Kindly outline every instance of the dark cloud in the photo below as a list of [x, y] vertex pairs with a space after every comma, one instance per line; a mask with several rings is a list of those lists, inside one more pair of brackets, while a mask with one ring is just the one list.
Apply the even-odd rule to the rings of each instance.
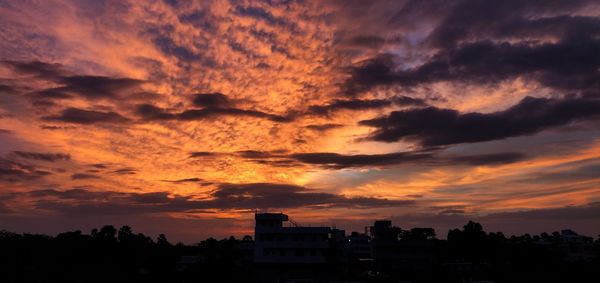
[[406, 96], [394, 96], [386, 99], [354, 99], [334, 100], [324, 105], [314, 105], [309, 107], [307, 113], [313, 115], [327, 116], [339, 110], [352, 110], [357, 111], [364, 110], [385, 108], [393, 105], [402, 106], [425, 106], [427, 105], [423, 99], [413, 98]]
[[40, 78], [45, 79], [49, 79], [53, 80], [64, 73], [62, 69], [62, 65], [54, 63], [49, 63], [38, 61], [31, 61], [27, 62], [13, 61], [5, 60], [7, 61], [1, 61], [4, 65], [8, 65], [15, 71], [22, 74], [33, 75]]
[[394, 72], [395, 65], [393, 55], [383, 54], [365, 61], [361, 62], [349, 69], [350, 78], [347, 79], [342, 86], [342, 90], [348, 95], [355, 95], [369, 90], [377, 86], [383, 86], [401, 82], [400, 76]]
[[4, 84], [0, 84], [0, 92], [2, 92], [11, 93], [15, 91], [14, 87], [9, 85]]
[[16, 87], [9, 85], [4, 84], [0, 84], [0, 94], [14, 94], [18, 93], [18, 91]]
[[197, 151], [199, 152], [191, 152], [190, 154], [190, 158], [202, 157], [213, 156], [216, 154], [213, 152]]
[[59, 190], [51, 189], [35, 190], [27, 193], [27, 195], [38, 198], [53, 197], [60, 199], [67, 200], [95, 200], [111, 198], [121, 197], [125, 195], [125, 193], [118, 192], [114, 191], [93, 191], [86, 189], [77, 188], [75, 189], [70, 189], [61, 191]]
[[299, 153], [290, 155], [289, 157], [306, 164], [310, 164], [322, 166], [327, 168], [338, 169], [352, 167], [375, 166], [381, 166], [405, 163], [420, 160], [430, 159], [433, 157], [432, 153], [420, 152], [413, 153], [405, 152], [399, 152], [401, 153], [377, 154], [344, 155], [335, 153]]
[[187, 110], [177, 115], [180, 120], [198, 120], [215, 118], [221, 116], [244, 116], [249, 117], [260, 118], [270, 120], [274, 122], [291, 122], [293, 118], [263, 112], [254, 110], [249, 110], [233, 108], [207, 108], [205, 109], [197, 109]]
[[328, 104], [324, 105], [316, 105], [310, 106], [308, 110], [309, 114], [317, 115], [321, 115], [328, 116], [331, 112], [344, 109], [351, 110], [359, 110], [376, 109], [386, 107], [391, 105], [391, 101], [380, 99], [366, 100], [356, 99], [351, 100], [335, 100]]
[[288, 23], [285, 19], [274, 16], [272, 13], [266, 10], [259, 7], [253, 6], [249, 6], [245, 7], [239, 6], [235, 8], [235, 13], [239, 15], [244, 16], [250, 17], [263, 20], [268, 23], [272, 25], [285, 25]]
[[40, 169], [34, 166], [2, 158], [0, 158], [0, 181], [12, 182], [16, 182], [33, 180], [38, 179], [51, 173]]
[[164, 109], [160, 108], [153, 105], [147, 104], [142, 104], [137, 106], [136, 113], [141, 117], [146, 120], [170, 120], [175, 119], [178, 117], [174, 114], [169, 113]]
[[119, 96], [123, 92], [134, 90], [138, 89], [145, 81], [128, 78], [117, 78], [102, 76], [68, 76], [66, 77], [61, 77], [59, 81], [63, 85], [62, 87], [53, 89], [54, 90], [69, 93], [73, 93], [88, 99], [115, 98]]
[[390, 200], [377, 198], [363, 197], [352, 198], [334, 194], [317, 192], [303, 187], [284, 184], [260, 183], [254, 183], [250, 184], [222, 184], [212, 195], [216, 198], [212, 202], [217, 206], [226, 206], [230, 208], [246, 209], [259, 208], [282, 208], [307, 207], [353, 207], [357, 208], [362, 207], [383, 207], [404, 206], [414, 204], [414, 200]]
[[168, 192], [130, 193], [111, 191], [93, 191], [85, 189], [73, 189], [61, 191], [51, 189], [34, 191], [24, 194], [32, 199], [37, 208], [58, 211], [65, 214], [92, 214], [97, 215], [138, 214], [162, 212], [181, 212], [211, 209], [226, 210], [224, 209], [290, 208], [311, 207], [316, 208], [339, 207], [367, 208], [380, 207], [393, 207], [413, 205], [415, 200], [393, 200], [371, 197], [348, 197], [341, 195], [319, 192], [295, 185], [265, 183], [252, 183], [248, 184], [221, 184], [211, 193], [210, 198], [200, 199], [189, 196], [172, 195]]
[[137, 113], [143, 120], [170, 120], [189, 121], [198, 120], [213, 119], [224, 116], [245, 117], [251, 117], [265, 119], [277, 122], [291, 122], [294, 117], [286, 117], [254, 110], [249, 110], [234, 108], [214, 108], [192, 109], [177, 113], [169, 113], [164, 109], [148, 104], [143, 104], [137, 106]]
[[121, 168], [110, 172], [112, 173], [120, 175], [132, 175], [137, 173], [137, 169], [129, 167], [125, 167], [127, 168]]
[[366, 61], [350, 70], [351, 77], [344, 85], [344, 90], [349, 94], [354, 94], [369, 90], [374, 87], [396, 84], [408, 87], [429, 83], [444, 81], [483, 84], [500, 82], [507, 79], [522, 76], [535, 80], [547, 86], [567, 90], [597, 90], [600, 85], [598, 81], [598, 68], [600, 68], [600, 39], [575, 39], [554, 43], [535, 44], [529, 43], [496, 43], [489, 41], [470, 43], [461, 45], [454, 49], [441, 51], [422, 65], [408, 70], [397, 71], [392, 56], [382, 56]]
[[60, 64], [54, 64], [36, 61], [27, 62], [7, 61], [3, 61], [4, 64], [11, 66], [13, 70], [17, 73], [33, 75], [40, 79], [47, 80], [59, 85], [45, 89], [33, 91], [28, 95], [38, 104], [43, 102], [50, 103], [46, 100], [65, 99], [72, 98], [74, 95], [91, 100], [106, 99], [123, 99], [136, 98], [132, 94], [141, 93], [141, 87], [146, 81], [136, 79], [104, 76], [80, 75], [72, 75], [67, 73]]
[[189, 61], [197, 60], [201, 58], [201, 56], [195, 54], [194, 51], [186, 47], [177, 44], [173, 39], [168, 36], [162, 35], [154, 35], [152, 42], [165, 54], [173, 56], [180, 60], [188, 62]]
[[395, 104], [399, 106], [427, 106], [427, 104], [424, 99], [408, 97], [409, 96], [395, 96], [389, 99]]
[[384, 167], [405, 164], [433, 166], [480, 166], [485, 165], [490, 166], [506, 164], [518, 162], [527, 159], [527, 155], [516, 152], [507, 152], [467, 155], [456, 155], [440, 154], [440, 148], [430, 148], [421, 150], [409, 152], [402, 152], [379, 154], [364, 154], [348, 155], [328, 152], [296, 153], [291, 154], [275, 152], [249, 150], [236, 152], [234, 155], [256, 163], [274, 166], [289, 167], [307, 165], [313, 165], [328, 169], [360, 168], [361, 167]]
[[204, 181], [204, 180], [200, 178], [195, 177], [193, 178], [188, 178], [173, 180], [163, 180], [163, 182], [178, 183], [195, 183]]
[[417, 151], [415, 152], [405, 152], [381, 154], [371, 154], [345, 155], [334, 153], [311, 153], [291, 154], [288, 157], [302, 163], [316, 165], [332, 169], [339, 169], [355, 167], [371, 167], [386, 166], [404, 164], [439, 165], [443, 166], [458, 165], [467, 165], [472, 166], [487, 165], [491, 166], [512, 163], [524, 160], [527, 156], [521, 153], [511, 152], [458, 156], [442, 156], [437, 154], [433, 151]]
[[17, 151], [13, 151], [13, 153], [22, 158], [29, 159], [44, 161], [52, 162], [62, 160], [70, 160], [70, 156], [69, 154], [57, 153], [47, 153], [31, 152]]
[[376, 49], [384, 45], [386, 40], [383, 38], [379, 36], [369, 35], [361, 35], [357, 36], [354, 36], [345, 40], [342, 41], [342, 44], [353, 47], [357, 47], [368, 48]]
[[228, 97], [220, 93], [201, 93], [193, 95], [193, 105], [200, 107], [226, 107], [231, 106], [232, 102], [230, 101]]
[[275, 156], [272, 152], [261, 151], [253, 150], [245, 150], [243, 151], [239, 151], [235, 153], [238, 155], [244, 158], [266, 158], [270, 157]]
[[400, 140], [416, 141], [425, 146], [447, 145], [451, 144], [479, 142], [533, 134], [546, 129], [566, 125], [573, 122], [594, 119], [600, 114], [600, 100], [580, 98], [567, 98], [559, 99], [526, 97], [517, 104], [503, 111], [486, 114], [482, 113], [461, 113], [455, 110], [432, 107], [395, 111], [386, 116], [360, 122], [360, 124], [376, 128], [367, 139], [386, 142], [394, 142]]
[[563, 38], [575, 33], [586, 33], [593, 34], [599, 32], [597, 18], [574, 16], [568, 14], [594, 2], [588, 0], [560, 1], [520, 1], [516, 0], [500, 1], [491, 1], [468, 0], [466, 1], [453, 1], [451, 5], [447, 5], [446, 15], [429, 36], [426, 41], [435, 47], [447, 48], [465, 41], [481, 40], [487, 38], [503, 39], [516, 38], [523, 39], [538, 38], [546, 36], [557, 36]]
[[54, 100], [63, 99], [69, 99], [73, 97], [73, 96], [69, 94], [62, 88], [48, 88], [50, 89], [46, 89], [38, 91], [33, 92], [29, 94], [32, 98], [37, 100], [42, 99], [50, 99]]
[[344, 127], [344, 125], [340, 124], [329, 123], [327, 124], [315, 124], [306, 126], [306, 128], [312, 130], [316, 131], [323, 132], [334, 129]]
[[63, 110], [61, 114], [54, 116], [49, 116], [43, 117], [44, 120], [51, 121], [55, 121], [89, 125], [89, 124], [106, 123], [123, 123], [128, 121], [128, 119], [115, 112], [105, 112], [90, 110], [85, 110], [71, 107]]
[[101, 178], [97, 175], [84, 173], [74, 173], [76, 174], [72, 174], [70, 178], [73, 180], [88, 179], [96, 179]]
[[75, 127], [68, 126], [64, 126], [46, 125], [40, 125], [40, 128], [46, 130], [61, 130], [70, 129], [74, 129]]
[[[518, 77], [536, 81], [546, 86], [569, 91], [596, 90], [600, 87], [598, 69], [600, 65], [600, 16], [574, 16], [573, 11], [580, 11], [587, 5], [598, 4], [593, 1], [495, 1], [464, 0], [456, 1], [418, 3], [409, 0], [392, 21], [420, 20], [412, 17], [426, 11], [436, 15], [433, 19], [427, 16], [422, 22], [434, 25], [434, 29], [425, 39], [424, 43], [408, 47], [415, 49], [411, 59], [420, 57], [419, 61], [406, 63], [407, 59], [388, 54], [380, 54], [358, 64], [349, 70], [350, 77], [342, 87], [345, 92], [352, 95], [369, 90], [377, 86], [397, 85], [409, 87], [442, 81], [480, 84], [497, 83]], [[402, 22], [402, 26], [411, 26], [411, 22]], [[422, 54], [416, 48], [424, 50]]]
[[11, 134], [14, 133], [10, 130], [0, 128], [0, 134]]
[[95, 164], [94, 164], [89, 165], [95, 168], [101, 169], [105, 169], [109, 167], [109, 165], [107, 164], [101, 163], [97, 163]]

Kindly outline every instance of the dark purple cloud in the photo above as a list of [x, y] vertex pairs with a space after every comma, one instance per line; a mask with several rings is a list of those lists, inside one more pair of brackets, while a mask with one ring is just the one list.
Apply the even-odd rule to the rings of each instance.
[[327, 124], [314, 124], [306, 126], [306, 128], [312, 130], [316, 131], [323, 132], [334, 129], [343, 127], [345, 126], [341, 124], [329, 123]]
[[[388, 153], [382, 154], [342, 154], [330, 152], [319, 152], [295, 153], [249, 150], [235, 152], [231, 155], [237, 156], [256, 163], [282, 167], [290, 167], [308, 165], [313, 165], [328, 169], [360, 168], [361, 167], [389, 167], [404, 164], [435, 166], [479, 166], [483, 165], [492, 166], [520, 162], [530, 157], [525, 154], [517, 152], [504, 152], [464, 155], [457, 155], [441, 154], [441, 148], [430, 148], [417, 151]], [[212, 155], [218, 153], [210, 153], [202, 152], [198, 156], [193, 151], [190, 155], [191, 158], [199, 158]]]
[[63, 160], [70, 160], [70, 156], [69, 154], [57, 153], [45, 153], [33, 152], [17, 151], [13, 151], [13, 153], [22, 158], [35, 160], [46, 161], [51, 162]]
[[198, 94], [193, 94], [193, 104], [198, 107], [229, 107], [232, 105], [232, 101], [226, 96], [220, 93], [202, 93]]
[[[593, 14], [585, 16], [575, 14], [596, 3], [590, 0], [576, 1], [494, 1], [464, 0], [460, 1], [408, 1], [400, 7], [398, 13], [390, 18], [387, 26], [381, 29], [407, 28], [434, 27], [421, 42], [405, 45], [411, 52], [409, 58], [387, 54], [369, 55], [371, 58], [351, 67], [349, 71], [350, 77], [343, 85], [344, 92], [353, 95], [381, 86], [399, 85], [405, 87], [419, 86], [442, 81], [456, 83], [489, 84], [519, 77], [538, 82], [546, 86], [567, 91], [598, 91], [598, 70], [600, 66], [600, 40], [600, 17]], [[380, 33], [374, 35], [360, 35], [361, 39], [377, 38]], [[399, 35], [402, 40], [411, 42], [410, 38]]]
[[289, 122], [293, 121], [293, 117], [287, 117], [254, 110], [250, 110], [234, 108], [213, 108], [191, 109], [176, 113], [171, 113], [161, 108], [147, 104], [137, 105], [137, 109], [136, 113], [144, 120], [150, 121], [153, 120], [175, 120], [182, 121], [205, 120], [213, 119], [225, 116], [242, 117], [250, 117], [270, 120], [274, 122]]
[[543, 130], [566, 125], [575, 122], [596, 119], [600, 114], [600, 100], [596, 99], [576, 98], [565, 98], [559, 99], [526, 97], [517, 104], [503, 111], [486, 114], [482, 113], [461, 113], [455, 110], [432, 107], [394, 111], [386, 116], [360, 122], [360, 124], [376, 128], [367, 139], [386, 142], [393, 142], [401, 140], [415, 141], [425, 146], [434, 146], [487, 141], [534, 134]]
[[70, 178], [73, 180], [90, 179], [96, 179], [100, 178], [100, 176], [92, 174], [84, 173], [74, 173], [76, 174], [72, 174]]
[[55, 189], [38, 190], [20, 194], [12, 195], [12, 197], [25, 197], [32, 198], [36, 207], [40, 209], [57, 211], [66, 214], [89, 214], [96, 215], [141, 214], [164, 212], [181, 212], [210, 209], [225, 210], [229, 209], [284, 208], [288, 209], [304, 207], [323, 208], [339, 207], [356, 208], [397, 207], [409, 206], [414, 204], [414, 200], [393, 200], [371, 197], [348, 197], [336, 194], [320, 192], [300, 186], [268, 183], [250, 183], [248, 184], [220, 184], [211, 194], [210, 199], [203, 199], [186, 196], [172, 195], [167, 192], [131, 193], [112, 191], [94, 191], [86, 189], [54, 190]]
[[87, 110], [76, 108], [71, 107], [64, 110], [58, 115], [50, 116], [43, 117], [43, 119], [48, 121], [63, 122], [71, 123], [88, 125], [92, 124], [107, 123], [124, 123], [128, 121], [128, 119], [115, 112], [106, 112], [91, 110]]
[[192, 178], [188, 178], [172, 180], [163, 180], [163, 182], [176, 183], [194, 183], [203, 182], [204, 180], [200, 178], [194, 177]]
[[129, 167], [124, 167], [126, 168], [120, 168], [116, 170], [112, 171], [111, 172], [111, 173], [121, 175], [132, 175], [137, 173], [137, 169]]
[[13, 161], [8, 159], [0, 158], [0, 181], [10, 182], [14, 182], [29, 181], [38, 179], [51, 173], [37, 167], [36, 166]]
[[425, 106], [427, 105], [423, 99], [413, 98], [406, 96], [394, 96], [387, 99], [345, 99], [343, 100], [339, 99], [331, 101], [322, 105], [313, 105], [308, 107], [307, 114], [321, 116], [328, 116], [336, 111], [345, 110], [361, 111], [373, 109], [379, 109], [392, 106]]
[[[114, 99], [121, 96], [120, 94], [123, 92], [134, 90], [139, 88], [145, 81], [128, 78], [118, 78], [102, 76], [77, 75], [79, 76], [68, 76], [60, 78], [59, 83], [63, 84], [63, 86], [52, 90], [75, 94], [92, 100], [105, 98], [110, 99]], [[125, 95], [123, 98], [127, 98]]]

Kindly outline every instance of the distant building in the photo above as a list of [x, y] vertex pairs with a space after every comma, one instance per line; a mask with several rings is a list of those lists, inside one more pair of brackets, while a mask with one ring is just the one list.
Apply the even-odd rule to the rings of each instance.
[[346, 248], [348, 257], [352, 259], [359, 260], [372, 259], [372, 255], [371, 238], [369, 235], [356, 232], [352, 232], [351, 235], [346, 237]]
[[593, 238], [581, 235], [569, 229], [561, 230], [560, 239], [560, 244], [563, 255], [563, 259], [570, 262], [583, 261], [589, 261], [595, 258], [596, 254], [595, 247], [593, 242]]
[[[330, 262], [338, 258], [341, 253], [343, 247], [344, 231], [330, 228], [331, 227], [304, 227], [288, 222], [289, 218], [286, 214], [278, 213], [257, 213], [255, 216], [255, 230], [254, 263], [297, 263], [318, 264]], [[291, 223], [287, 226], [283, 224]]]
[[567, 245], [571, 245], [573, 244], [578, 245], [585, 244], [589, 244], [593, 243], [593, 238], [585, 236], [580, 235], [572, 230], [570, 229], [565, 229], [561, 231], [560, 238], [561, 244]]
[[402, 228], [393, 226], [391, 220], [378, 220], [369, 229], [371, 238], [372, 256], [380, 269], [392, 272], [407, 272], [422, 271], [430, 267], [435, 260], [435, 241], [428, 239], [403, 239]]
[[372, 254], [375, 259], [382, 262], [394, 260], [398, 255], [398, 244], [400, 236], [401, 230], [400, 228], [392, 226], [392, 222], [388, 220], [378, 220], [369, 229], [372, 239], [371, 246], [372, 244]]

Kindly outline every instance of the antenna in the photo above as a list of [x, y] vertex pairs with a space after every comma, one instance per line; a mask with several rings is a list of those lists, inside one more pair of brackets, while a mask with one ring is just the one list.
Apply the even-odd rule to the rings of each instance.
[[288, 221], [295, 227], [302, 227], [302, 225], [301, 225], [292, 219], [290, 218], [292, 217], [288, 217]]

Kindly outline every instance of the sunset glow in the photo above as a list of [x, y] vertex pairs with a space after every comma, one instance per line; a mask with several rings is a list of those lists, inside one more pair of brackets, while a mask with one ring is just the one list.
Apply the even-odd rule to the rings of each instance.
[[400, 227], [422, 225], [444, 232], [473, 218], [506, 233], [542, 232], [570, 228], [589, 235], [600, 234], [600, 6], [597, 1], [559, 1], [537, 6], [518, 1], [509, 6], [471, 1], [179, 1], [0, 1], [0, 228], [21, 232], [54, 233], [71, 229], [89, 229], [105, 224], [130, 225], [147, 234], [165, 232], [175, 241], [193, 242], [211, 236], [245, 235], [253, 231], [253, 210], [284, 211], [302, 224], [333, 224], [348, 230], [360, 230], [375, 219], [390, 218]]

